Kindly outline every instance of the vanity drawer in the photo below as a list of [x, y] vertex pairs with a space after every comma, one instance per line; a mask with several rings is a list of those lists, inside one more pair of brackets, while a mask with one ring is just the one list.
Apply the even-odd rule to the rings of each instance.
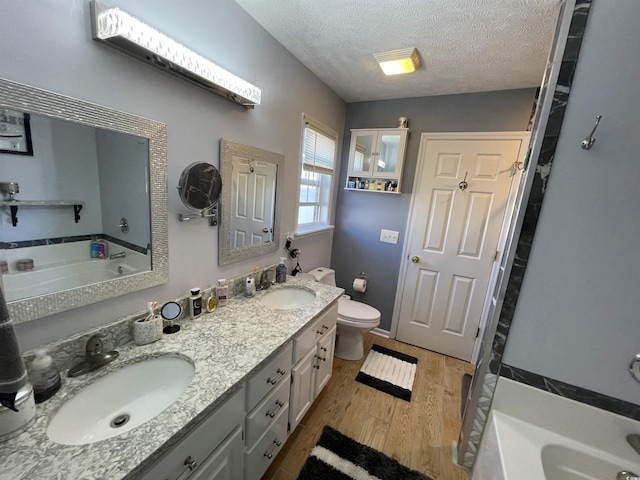
[[247, 415], [246, 420], [246, 444], [250, 449], [274, 420], [280, 410], [288, 408], [288, 404], [290, 392], [290, 379], [288, 376], [285, 381], [281, 382], [265, 399], [256, 406], [252, 412]]
[[315, 347], [318, 340], [336, 324], [337, 320], [338, 306], [337, 300], [315, 321], [294, 339], [293, 356], [293, 364], [299, 361], [302, 357], [306, 355], [308, 351]]
[[247, 411], [251, 411], [265, 396], [279, 384], [285, 380], [287, 381], [290, 377], [292, 350], [292, 346], [290, 342], [284, 349], [255, 375], [248, 381], [247, 396]]
[[283, 408], [276, 416], [274, 423], [264, 434], [252, 449], [248, 450], [245, 455], [245, 480], [259, 480], [273, 460], [277, 455], [287, 439], [288, 404], [287, 408]]

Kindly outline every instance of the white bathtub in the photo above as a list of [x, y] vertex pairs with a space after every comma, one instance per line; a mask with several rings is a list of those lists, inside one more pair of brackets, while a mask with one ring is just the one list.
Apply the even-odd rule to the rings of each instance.
[[[128, 275], [150, 270], [148, 256], [122, 247], [114, 246], [113, 252], [126, 252], [126, 257], [112, 260], [106, 259], [90, 259], [88, 253], [88, 242], [74, 242], [78, 245], [71, 244], [33, 247], [16, 251], [9, 251], [12, 256], [8, 258], [10, 269], [9, 273], [4, 274], [2, 278], [4, 286], [6, 300], [11, 301], [70, 289], [114, 279]], [[17, 258], [34, 258], [35, 270], [21, 272], [13, 268]], [[56, 263], [44, 263], [43, 259], [52, 257], [62, 261]], [[42, 249], [49, 249], [48, 255], [42, 254]]]
[[615, 480], [619, 471], [629, 471], [640, 475], [640, 454], [634, 451], [626, 441], [626, 435], [640, 432], [640, 422], [533, 388], [501, 377], [498, 384], [489, 418], [472, 475], [472, 480]]

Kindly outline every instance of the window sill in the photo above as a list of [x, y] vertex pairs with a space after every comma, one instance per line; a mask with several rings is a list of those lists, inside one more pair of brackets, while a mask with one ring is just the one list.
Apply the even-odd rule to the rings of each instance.
[[336, 227], [332, 225], [327, 225], [325, 226], [316, 226], [298, 230], [294, 234], [295, 238], [302, 238], [322, 233], [329, 230], [332, 230]]

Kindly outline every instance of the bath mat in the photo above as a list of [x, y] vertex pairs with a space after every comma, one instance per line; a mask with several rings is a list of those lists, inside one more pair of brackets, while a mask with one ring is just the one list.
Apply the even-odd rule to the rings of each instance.
[[406, 401], [410, 401], [414, 382], [418, 358], [374, 344], [367, 356], [355, 380]]
[[317, 444], [312, 450], [297, 479], [299, 480], [432, 480], [418, 471], [411, 470], [391, 458], [376, 450], [355, 441], [326, 425]]

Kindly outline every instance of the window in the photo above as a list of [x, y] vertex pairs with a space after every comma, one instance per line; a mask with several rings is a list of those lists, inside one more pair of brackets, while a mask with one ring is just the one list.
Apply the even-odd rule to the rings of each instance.
[[337, 134], [327, 127], [305, 115], [301, 165], [300, 190], [298, 209], [297, 230], [301, 231], [328, 226], [330, 222], [331, 199], [337, 144]]

